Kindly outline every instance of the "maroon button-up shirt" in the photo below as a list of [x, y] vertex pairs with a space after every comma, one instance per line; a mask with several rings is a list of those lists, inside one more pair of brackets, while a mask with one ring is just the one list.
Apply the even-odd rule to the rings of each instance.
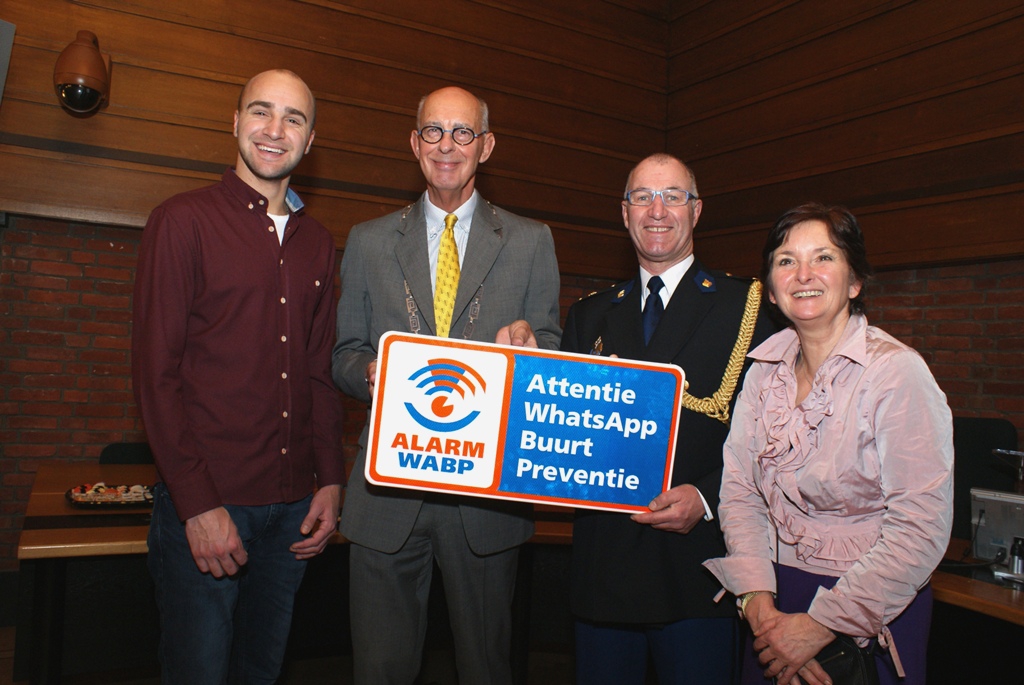
[[331, 354], [335, 324], [333, 280], [337, 253], [332, 237], [320, 223], [303, 214], [297, 196], [289, 192], [291, 210], [282, 244], [266, 211], [267, 200], [228, 169], [219, 184], [171, 197], [152, 212], [142, 237], [135, 284], [132, 359], [134, 393], [143, 418], [160, 477], [166, 484], [182, 521], [224, 504], [253, 505], [298, 501], [318, 486], [344, 483], [341, 447], [342, 404], [331, 378]]

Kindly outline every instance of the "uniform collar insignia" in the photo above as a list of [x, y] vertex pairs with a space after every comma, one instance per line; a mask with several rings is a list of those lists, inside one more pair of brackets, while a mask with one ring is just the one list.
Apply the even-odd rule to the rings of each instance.
[[709, 293], [716, 292], [716, 285], [714, 277], [701, 269], [694, 278], [694, 281], [701, 292]]
[[623, 284], [617, 291], [615, 296], [612, 301], [614, 303], [619, 303], [630, 293], [636, 281], [635, 279]]

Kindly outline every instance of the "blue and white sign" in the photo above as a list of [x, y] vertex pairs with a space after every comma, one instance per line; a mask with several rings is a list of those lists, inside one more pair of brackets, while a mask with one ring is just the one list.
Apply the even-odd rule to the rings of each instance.
[[627, 512], [645, 511], [650, 500], [670, 486], [684, 373], [676, 366], [393, 333], [382, 336], [374, 397], [366, 474], [368, 481], [382, 485]]

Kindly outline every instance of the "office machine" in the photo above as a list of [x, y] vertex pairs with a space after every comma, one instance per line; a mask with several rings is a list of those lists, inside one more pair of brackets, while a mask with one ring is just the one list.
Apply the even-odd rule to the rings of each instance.
[[[1024, 580], [1024, 574], [1016, 573], [1014, 564], [1021, 565], [1013, 555], [1021, 555], [1024, 544], [1024, 494], [997, 491], [971, 487], [971, 500], [973, 543], [973, 554], [977, 559], [997, 562], [1008, 566], [1009, 573], [1001, 572], [996, 575]], [[1014, 544], [1017, 537], [1021, 540]]]

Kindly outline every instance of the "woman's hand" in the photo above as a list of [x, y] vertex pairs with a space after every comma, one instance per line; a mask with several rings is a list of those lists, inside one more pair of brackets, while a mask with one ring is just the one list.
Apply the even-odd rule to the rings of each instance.
[[[761, 663], [766, 667], [765, 677], [776, 677], [778, 685], [803, 682], [809, 685], [831, 685], [831, 681], [814, 657], [823, 647], [835, 639], [834, 633], [805, 613], [789, 614], [779, 612], [773, 608], [764, 615], [758, 613], [754, 619], [758, 624], [751, 623], [755, 638], [753, 645]], [[748, 603], [748, 607], [759, 598], [755, 597]]]
[[[784, 614], [776, 608], [772, 592], [756, 592], [747, 602], [742, 614], [749, 624], [753, 634], [758, 635], [770, 625], [776, 625], [790, 615]], [[808, 685], [831, 685], [831, 681], [813, 658], [797, 670], [792, 664], [781, 662], [772, 655], [768, 658], [779, 663], [765, 662], [767, 675], [779, 669], [777, 682], [781, 685], [786, 682], [798, 685], [805, 681]], [[764, 652], [764, 648], [755, 641], [755, 649]]]
[[743, 611], [743, 616], [747, 621], [750, 626], [752, 633], [757, 634], [760, 626], [768, 617], [780, 614], [774, 603], [774, 598], [772, 593], [767, 591], [756, 592], [748, 601]]

